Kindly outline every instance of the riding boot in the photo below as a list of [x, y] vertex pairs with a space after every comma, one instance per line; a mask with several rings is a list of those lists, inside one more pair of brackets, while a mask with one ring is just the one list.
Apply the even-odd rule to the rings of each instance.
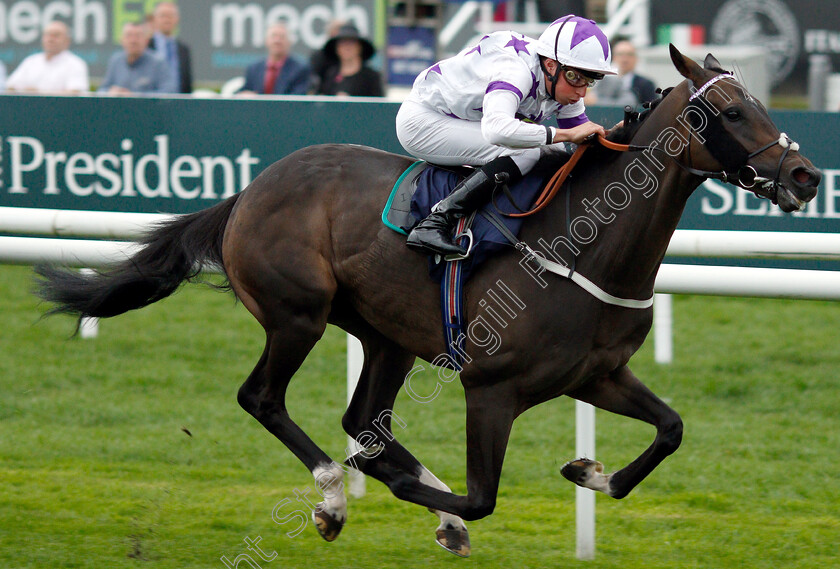
[[406, 241], [408, 247], [419, 252], [439, 254], [443, 256], [452, 255], [465, 255], [468, 251], [453, 241], [452, 232], [457, 219], [469, 214], [489, 201], [496, 185], [507, 182], [511, 176], [509, 170], [513, 167], [515, 175], [521, 176], [516, 166], [509, 157], [502, 157], [477, 170], [458, 184], [449, 195], [434, 206], [431, 213], [412, 230]]

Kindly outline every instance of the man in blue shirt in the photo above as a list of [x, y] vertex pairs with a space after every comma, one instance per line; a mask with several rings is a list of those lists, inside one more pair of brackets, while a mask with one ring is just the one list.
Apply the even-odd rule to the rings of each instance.
[[126, 23], [123, 27], [121, 41], [123, 51], [114, 54], [109, 61], [105, 77], [98, 91], [116, 95], [176, 93], [177, 89], [175, 77], [165, 60], [160, 58], [147, 48], [149, 39], [143, 26], [136, 23]]

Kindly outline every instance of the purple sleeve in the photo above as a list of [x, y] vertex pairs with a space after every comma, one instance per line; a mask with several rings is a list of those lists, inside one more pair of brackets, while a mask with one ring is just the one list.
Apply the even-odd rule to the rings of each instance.
[[565, 129], [569, 129], [578, 126], [590, 121], [584, 112], [579, 115], [575, 117], [565, 118], [557, 118], [557, 122], [558, 128]]
[[521, 91], [514, 85], [508, 82], [502, 81], [492, 81], [488, 86], [485, 92], [485, 94], [498, 90], [504, 90], [509, 91], [515, 94], [520, 101], [523, 99], [523, 95]]

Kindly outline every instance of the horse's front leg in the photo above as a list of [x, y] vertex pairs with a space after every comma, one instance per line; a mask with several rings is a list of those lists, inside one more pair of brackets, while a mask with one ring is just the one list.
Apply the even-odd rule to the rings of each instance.
[[615, 498], [623, 498], [663, 461], [679, 447], [682, 438], [683, 426], [678, 414], [648, 389], [625, 365], [608, 375], [597, 378], [567, 395], [575, 399], [587, 402], [601, 409], [647, 422], [655, 426], [657, 430], [656, 438], [641, 456], [622, 469], [610, 474], [604, 474], [602, 463], [586, 458], [582, 458], [567, 463], [561, 471], [564, 477], [581, 486], [603, 492]]

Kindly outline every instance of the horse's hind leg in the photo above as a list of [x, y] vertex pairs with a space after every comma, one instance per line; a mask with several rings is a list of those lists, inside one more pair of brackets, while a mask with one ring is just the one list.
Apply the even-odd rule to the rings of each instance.
[[343, 491], [343, 469], [320, 449], [290, 417], [286, 408], [285, 397], [289, 382], [323, 332], [326, 323], [305, 322], [301, 317], [294, 318], [290, 315], [283, 328], [268, 332], [265, 350], [253, 372], [239, 390], [238, 399], [241, 406], [252, 415], [270, 432], [288, 447], [313, 474], [320, 494], [326, 499], [313, 510], [313, 518], [320, 534], [329, 542], [336, 538], [347, 518], [346, 501]]
[[644, 421], [655, 426], [657, 430], [656, 438], [644, 453], [624, 468], [610, 474], [604, 474], [602, 463], [589, 459], [583, 458], [567, 463], [561, 471], [564, 477], [581, 486], [603, 492], [615, 498], [623, 498], [663, 461], [679, 447], [682, 436], [682, 422], [678, 414], [649, 390], [625, 365], [611, 374], [594, 380], [567, 395], [571, 397], [591, 404], [601, 409]]
[[[404, 428], [405, 424], [393, 411], [393, 406], [404, 379], [416, 357], [369, 328], [365, 333], [359, 333], [365, 352], [365, 360], [359, 382], [342, 423], [347, 433], [363, 445], [370, 448], [348, 459], [348, 464], [360, 467], [365, 472], [387, 484], [395, 471], [408, 474], [420, 482], [446, 492], [452, 491], [395, 439], [392, 430], [393, 421]], [[463, 520], [457, 516], [440, 510], [430, 509], [441, 520], [436, 532], [437, 543], [454, 554], [465, 557], [470, 555], [469, 535]]]

